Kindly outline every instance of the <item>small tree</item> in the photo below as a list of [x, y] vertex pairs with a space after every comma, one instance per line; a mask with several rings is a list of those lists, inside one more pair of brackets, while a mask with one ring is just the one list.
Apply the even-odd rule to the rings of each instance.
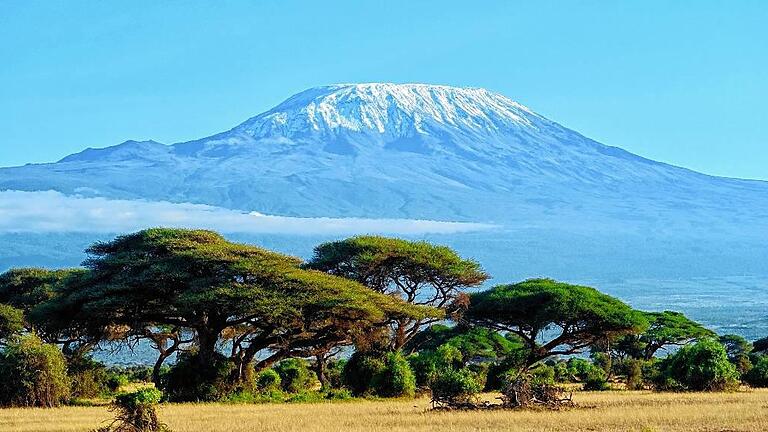
[[[396, 295], [409, 303], [445, 309], [458, 298], [463, 289], [476, 286], [487, 280], [488, 276], [477, 262], [462, 258], [451, 249], [421, 241], [417, 242], [399, 239], [373, 236], [359, 236], [340, 241], [321, 244], [315, 248], [313, 256], [306, 267], [357, 281], [377, 292]], [[425, 326], [439, 321], [442, 317], [430, 317], [412, 318], [405, 317], [392, 321], [393, 332], [390, 350], [396, 351], [401, 348]]]
[[725, 348], [730, 362], [735, 366], [740, 375], [745, 375], [753, 366], [748, 355], [752, 352], [753, 348], [751, 343], [741, 336], [733, 334], [719, 336], [718, 340]]
[[593, 288], [563, 283], [547, 279], [532, 279], [517, 284], [497, 286], [489, 290], [472, 294], [470, 298], [470, 305], [465, 316], [472, 323], [500, 331], [510, 332], [518, 336], [526, 346], [528, 354], [523, 366], [524, 370], [543, 360], [555, 355], [568, 355], [580, 352], [606, 337], [642, 331], [648, 325], [643, 315], [622, 302]]
[[280, 377], [281, 386], [283, 390], [289, 393], [297, 393], [311, 389], [312, 386], [317, 383], [317, 378], [313, 372], [309, 369], [309, 365], [305, 360], [296, 358], [290, 358], [283, 360], [275, 366], [274, 369]]
[[692, 345], [685, 346], [663, 361], [660, 367], [661, 371], [659, 387], [663, 389], [702, 391], [716, 391], [733, 390], [737, 388], [739, 383], [739, 375], [734, 365], [728, 361], [727, 353], [723, 345], [712, 339], [704, 339]]
[[94, 432], [170, 432], [166, 425], [159, 421], [156, 412], [156, 406], [160, 401], [162, 397], [162, 393], [154, 388], [145, 388], [135, 392], [119, 395], [115, 399], [109, 409], [116, 414], [115, 418], [109, 426], [103, 427], [95, 430]]
[[682, 346], [701, 339], [714, 337], [716, 335], [711, 330], [707, 329], [700, 324], [688, 318], [682, 313], [670, 311], [662, 312], [648, 312], [644, 314], [650, 325], [647, 330], [638, 337], [643, 345], [643, 356], [645, 360], [651, 360], [658, 350], [670, 346]]
[[15, 341], [9, 342], [0, 354], [0, 406], [45, 407], [55, 407], [67, 400], [70, 394], [70, 382], [68, 377], [65, 358], [56, 346], [43, 343], [36, 335], [26, 335]]
[[0, 304], [0, 346], [2, 346], [13, 338], [17, 337], [22, 331], [24, 327], [24, 319], [22, 311], [6, 304]]
[[461, 369], [457, 370], [448, 368], [438, 371], [429, 386], [431, 391], [431, 397], [433, 408], [442, 407], [459, 407], [472, 405], [477, 394], [482, 390], [482, 386], [478, 383], [473, 374], [468, 369]]
[[768, 356], [762, 355], [757, 358], [752, 369], [744, 375], [744, 381], [752, 387], [759, 388], [763, 388], [768, 387]]

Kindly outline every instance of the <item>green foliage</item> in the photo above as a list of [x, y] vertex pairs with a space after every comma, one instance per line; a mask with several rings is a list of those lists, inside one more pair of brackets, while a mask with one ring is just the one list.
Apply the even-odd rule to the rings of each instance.
[[0, 274], [0, 302], [23, 311], [26, 326], [33, 328], [39, 337], [48, 342], [55, 343], [63, 343], [65, 354], [84, 355], [92, 346], [92, 338], [88, 333], [101, 334], [105, 328], [90, 328], [86, 331], [81, 323], [77, 322], [73, 316], [65, 312], [60, 314], [49, 314], [46, 308], [42, 307], [46, 302], [51, 301], [57, 297], [65, 284], [84, 276], [88, 272], [82, 269], [70, 269], [52, 270], [37, 268], [17, 268]]
[[404, 347], [405, 351], [434, 351], [444, 345], [449, 345], [459, 350], [462, 357], [465, 361], [475, 358], [480, 358], [486, 360], [494, 360], [508, 357], [518, 351], [524, 350], [524, 345], [520, 338], [513, 334], [503, 335], [493, 330], [482, 327], [469, 327], [462, 325], [451, 327], [439, 324], [434, 324], [415, 335], [413, 339]]
[[734, 365], [728, 361], [726, 349], [714, 339], [705, 339], [694, 344], [683, 347], [675, 353], [664, 360], [660, 366], [660, 375], [657, 379], [657, 386], [662, 389], [673, 389], [697, 391], [718, 391], [733, 390], [737, 388], [739, 383], [739, 375]]
[[583, 390], [594, 391], [600, 391], [609, 389], [610, 387], [607, 381], [607, 376], [605, 371], [601, 367], [597, 366], [593, 366], [586, 374], [583, 381], [584, 383]]
[[625, 359], [617, 365], [620, 374], [624, 375], [626, 387], [629, 390], [640, 390], [646, 387], [646, 381], [644, 377], [644, 368], [646, 361], [639, 359]]
[[343, 378], [345, 386], [356, 396], [370, 395], [374, 393], [372, 386], [374, 378], [383, 372], [386, 367], [384, 360], [381, 355], [371, 353], [355, 352], [349, 359], [344, 368]]
[[400, 352], [382, 353], [366, 353], [356, 352], [351, 356], [344, 369], [344, 384], [355, 396], [374, 396], [389, 397], [414, 396], [416, 387], [416, 378], [407, 359]]
[[638, 336], [634, 336], [641, 351], [641, 355], [632, 355], [632, 357], [639, 358], [642, 356], [645, 360], [649, 360], [655, 355], [658, 350], [670, 346], [677, 346], [684, 345], [699, 340], [713, 337], [716, 335], [711, 330], [707, 329], [700, 324], [688, 318], [682, 313], [670, 311], [662, 312], [646, 312], [644, 314], [650, 325], [647, 330]]
[[435, 376], [429, 385], [431, 392], [433, 402], [442, 403], [452, 405], [468, 403], [481, 391], [482, 387], [477, 381], [474, 374], [467, 369], [461, 369], [457, 370], [451, 369], [441, 369]]
[[[526, 367], [554, 355], [576, 353], [608, 337], [641, 331], [648, 325], [643, 315], [617, 299], [599, 292], [593, 288], [568, 284], [546, 279], [532, 279], [517, 284], [497, 286], [489, 290], [472, 294], [466, 317], [473, 323], [493, 329], [508, 331], [518, 335], [526, 343], [530, 353], [526, 361]], [[541, 343], [542, 335], [557, 327], [560, 333]]]
[[235, 367], [234, 363], [218, 353], [210, 364], [203, 364], [199, 361], [197, 353], [180, 354], [178, 361], [170, 369], [165, 378], [164, 390], [169, 400], [175, 402], [197, 402], [218, 401], [224, 399], [238, 389], [231, 379]]
[[384, 369], [379, 373], [373, 377], [372, 386], [376, 395], [383, 397], [414, 397], [416, 388], [416, 380], [408, 362], [400, 352], [387, 353], [384, 363]]
[[768, 387], [768, 356], [762, 355], [757, 358], [752, 369], [749, 370], [744, 376], [744, 381], [752, 387], [759, 388], [763, 388]]
[[314, 373], [309, 369], [309, 365], [304, 359], [290, 358], [282, 361], [275, 366], [274, 370], [279, 374], [282, 390], [289, 393], [299, 393], [308, 390], [317, 383], [317, 378]]
[[755, 341], [752, 344], [754, 353], [755, 352], [768, 354], [768, 337], [764, 337]]
[[329, 389], [327, 390], [336, 389], [341, 389], [344, 384], [343, 377], [344, 369], [346, 365], [347, 361], [346, 359], [334, 359], [328, 362], [325, 374], [328, 381]]
[[532, 384], [541, 385], [547, 384], [548, 385], [553, 385], [555, 382], [555, 371], [553, 367], [545, 364], [538, 364], [533, 368], [529, 370], [530, 380]]
[[33, 335], [27, 335], [9, 343], [0, 354], [0, 406], [49, 407], [58, 406], [69, 398], [70, 392], [70, 382], [66, 372], [66, 362], [61, 352], [56, 346], [43, 343], [40, 339]]
[[129, 384], [129, 380], [128, 376], [120, 374], [110, 374], [106, 381], [106, 385], [108, 389], [112, 392], [117, 392], [123, 387]]
[[753, 351], [753, 347], [751, 343], [741, 336], [733, 334], [719, 336], [718, 340], [725, 348], [730, 362], [735, 366], [740, 375], [746, 374], [753, 366], [748, 355]]
[[[477, 262], [461, 258], [457, 253], [448, 247], [433, 245], [423, 241], [414, 241], [374, 236], [358, 236], [339, 241], [325, 243], [316, 247], [312, 259], [306, 264], [307, 268], [318, 270], [359, 282], [378, 292], [396, 295], [410, 303], [444, 308], [457, 299], [462, 289], [480, 284], [489, 277]], [[399, 349], [425, 325], [438, 321], [441, 316], [431, 316], [398, 321], [393, 337], [392, 348]]]
[[10, 339], [19, 335], [24, 327], [24, 320], [23, 311], [6, 304], [0, 304], [0, 344], [1, 344]]
[[111, 390], [108, 383], [110, 376], [105, 366], [89, 357], [71, 357], [68, 362], [68, 374], [71, 378], [72, 382], [72, 397], [79, 398], [95, 398], [106, 394]]
[[259, 372], [256, 378], [256, 388], [259, 392], [264, 393], [276, 391], [281, 388], [281, 379], [280, 374], [273, 369], [266, 369]]
[[159, 390], [152, 388], [145, 388], [134, 392], [122, 394], [117, 396], [111, 406], [111, 410], [116, 413], [116, 417], [110, 426], [100, 428], [95, 432], [169, 432], [168, 428], [158, 420], [156, 412], [156, 406], [161, 400], [163, 395]]

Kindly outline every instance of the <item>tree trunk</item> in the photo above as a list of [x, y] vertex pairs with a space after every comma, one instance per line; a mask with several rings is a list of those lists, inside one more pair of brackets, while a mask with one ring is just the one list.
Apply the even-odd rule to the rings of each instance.
[[152, 381], [158, 389], [160, 387], [160, 374], [162, 366], [164, 362], [167, 358], [169, 354], [165, 352], [161, 352], [158, 358], [153, 367], [152, 374]]
[[326, 375], [327, 359], [324, 353], [315, 356], [315, 361], [314, 370], [321, 385], [321, 388], [325, 389], [330, 387], [329, 382]]

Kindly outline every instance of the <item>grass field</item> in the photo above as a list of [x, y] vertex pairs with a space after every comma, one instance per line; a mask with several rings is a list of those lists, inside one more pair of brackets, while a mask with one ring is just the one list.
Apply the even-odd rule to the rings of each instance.
[[[639, 432], [686, 431], [749, 432], [768, 431], [768, 389], [725, 394], [690, 393], [684, 394], [616, 391], [599, 393], [579, 392], [573, 397], [581, 407], [560, 412], [499, 411], [430, 412], [428, 399], [385, 401], [358, 401], [311, 404], [224, 405], [208, 404], [162, 405], [159, 416], [175, 432], [301, 431], [306, 432], [335, 431], [355, 432], [436, 431], [443, 432], [462, 431], [635, 431]], [[87, 431], [98, 426], [110, 415], [105, 407], [68, 407], [57, 409], [0, 409], [0, 432], [45, 431]]]

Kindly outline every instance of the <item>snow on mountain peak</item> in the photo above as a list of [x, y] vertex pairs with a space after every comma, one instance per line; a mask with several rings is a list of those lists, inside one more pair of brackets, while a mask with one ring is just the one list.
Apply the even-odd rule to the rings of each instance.
[[279, 135], [289, 137], [309, 132], [335, 135], [341, 131], [386, 134], [397, 136], [407, 136], [416, 133], [428, 134], [432, 131], [446, 128], [485, 133], [509, 129], [536, 128], [537, 123], [545, 120], [526, 107], [499, 94], [480, 88], [462, 88], [436, 85], [418, 84], [368, 83], [364, 84], [341, 84], [312, 88], [293, 96], [271, 110], [248, 120], [235, 129], [257, 138]]

